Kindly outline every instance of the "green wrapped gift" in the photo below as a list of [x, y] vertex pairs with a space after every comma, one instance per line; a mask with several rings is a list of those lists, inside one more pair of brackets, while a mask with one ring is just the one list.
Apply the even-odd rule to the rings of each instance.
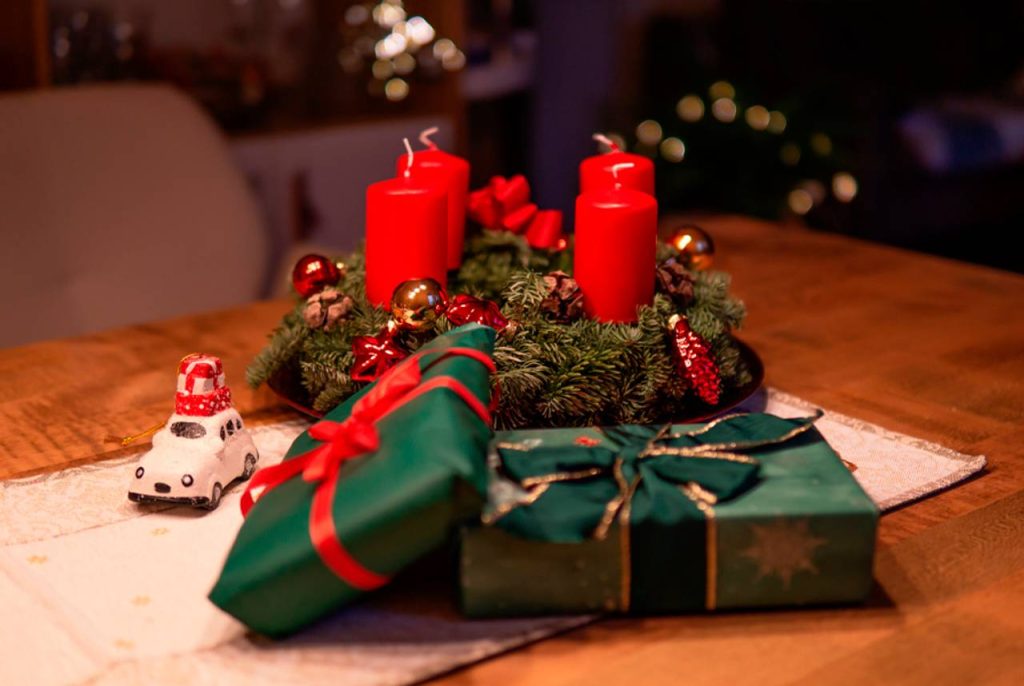
[[283, 462], [255, 473], [241, 501], [246, 518], [209, 598], [255, 631], [274, 636], [288, 635], [387, 582], [392, 575], [448, 539], [458, 521], [479, 513], [487, 486], [486, 451], [491, 434], [488, 410], [494, 329], [469, 323], [431, 341], [329, 414], [294, 441]]
[[460, 580], [463, 611], [471, 617], [489, 617], [605, 611], [659, 614], [728, 608], [856, 602], [869, 594], [878, 511], [841, 460], [812, 426], [817, 417], [782, 419], [765, 413], [729, 416], [706, 425], [500, 431], [491, 444], [489, 499], [482, 525], [465, 527], [461, 533]]

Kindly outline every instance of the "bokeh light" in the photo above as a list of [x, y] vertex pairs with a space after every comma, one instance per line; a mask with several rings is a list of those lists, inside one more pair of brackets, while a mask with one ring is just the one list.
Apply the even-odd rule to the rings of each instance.
[[800, 163], [801, 155], [800, 147], [795, 143], [789, 142], [780, 147], [780, 158], [782, 162], [788, 166], [795, 166]]
[[406, 98], [409, 93], [409, 85], [403, 78], [392, 78], [385, 84], [384, 91], [385, 97], [390, 101], [400, 101]]
[[813, 208], [814, 202], [812, 196], [806, 189], [798, 188], [791, 191], [787, 197], [787, 202], [790, 209], [795, 213], [799, 215], [805, 215]]
[[438, 60], [442, 60], [447, 56], [457, 51], [457, 48], [455, 44], [451, 39], [443, 38], [436, 41], [433, 46], [433, 54]]
[[821, 181], [814, 179], [809, 179], [801, 182], [797, 187], [806, 191], [811, 197], [814, 204], [821, 204], [825, 200], [827, 192], [825, 185]]
[[416, 68], [416, 59], [408, 53], [402, 53], [394, 58], [392, 62], [395, 74], [404, 75], [411, 73]]
[[375, 53], [378, 59], [389, 59], [403, 52], [407, 45], [407, 39], [399, 33], [391, 33], [375, 44]]
[[839, 201], [844, 203], [852, 201], [858, 193], [859, 188], [856, 179], [850, 174], [846, 172], [839, 172], [834, 175], [832, 181], [832, 190], [834, 195]]
[[770, 123], [770, 115], [767, 109], [760, 105], [754, 105], [747, 109], [745, 113], [745, 119], [748, 125], [754, 130], [763, 131], [767, 129]]
[[712, 100], [715, 100], [724, 98], [731, 99], [735, 98], [736, 93], [734, 88], [729, 82], [722, 80], [714, 83], [710, 86], [709, 93]]
[[693, 94], [689, 94], [680, 99], [676, 106], [676, 110], [677, 114], [681, 120], [691, 123], [697, 122], [704, 116], [705, 110], [705, 106], [703, 100], [698, 96]]
[[370, 11], [364, 4], [355, 4], [348, 7], [345, 12], [344, 17], [345, 22], [351, 26], [358, 26], [366, 22], [370, 17]]
[[405, 34], [412, 43], [418, 45], [424, 45], [431, 42], [437, 33], [427, 20], [420, 16], [412, 16], [406, 23]]
[[663, 140], [659, 147], [662, 157], [669, 162], [677, 163], [682, 161], [685, 155], [685, 145], [682, 140], [676, 137], [670, 137]]
[[810, 147], [816, 154], [822, 157], [825, 157], [831, 154], [833, 147], [830, 137], [823, 133], [813, 133], [810, 139]]
[[373, 62], [371, 70], [374, 78], [381, 80], [385, 80], [389, 78], [394, 74], [395, 70], [394, 66], [390, 60], [384, 59], [379, 59]]
[[653, 146], [658, 144], [662, 137], [663, 133], [661, 125], [657, 121], [651, 120], [646, 120], [637, 125], [636, 132], [636, 136], [640, 142], [648, 146]]
[[441, 60], [443, 68], [448, 71], [457, 71], [463, 69], [466, 63], [466, 57], [464, 53], [456, 48], [452, 52], [448, 52]]
[[785, 116], [782, 112], [773, 109], [769, 114], [769, 119], [767, 129], [770, 132], [776, 134], [780, 134], [785, 131], [787, 124], [787, 120]]
[[388, 2], [382, 2], [373, 8], [372, 15], [374, 20], [378, 25], [386, 28], [390, 28], [406, 18], [406, 12], [398, 3]]
[[732, 99], [726, 98], [719, 98], [712, 103], [712, 114], [717, 120], [726, 123], [730, 123], [734, 121], [737, 115], [738, 109], [736, 104]]

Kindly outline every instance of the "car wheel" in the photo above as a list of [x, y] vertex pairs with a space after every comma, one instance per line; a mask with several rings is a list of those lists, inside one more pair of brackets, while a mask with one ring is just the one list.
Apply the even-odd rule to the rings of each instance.
[[256, 470], [257, 456], [250, 453], [246, 455], [244, 463], [244, 469], [242, 475], [242, 480], [248, 480]]
[[216, 509], [220, 502], [222, 494], [222, 485], [219, 483], [215, 483], [209, 500], [205, 506], [205, 509], [212, 510]]

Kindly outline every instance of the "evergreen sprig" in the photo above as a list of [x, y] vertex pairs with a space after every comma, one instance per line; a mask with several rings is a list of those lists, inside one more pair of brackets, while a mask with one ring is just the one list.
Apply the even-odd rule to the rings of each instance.
[[[500, 391], [496, 422], [498, 428], [601, 425], [666, 421], [709, 408], [701, 404], [676, 370], [667, 321], [678, 309], [669, 298], [658, 293], [650, 307], [641, 307], [635, 324], [605, 324], [584, 317], [568, 324], [552, 321], [540, 306], [547, 294], [542, 274], [555, 269], [571, 271], [571, 248], [556, 252], [532, 249], [521, 236], [505, 232], [486, 232], [469, 240], [463, 265], [449, 285], [450, 293], [467, 293], [497, 301], [513, 325], [499, 336], [494, 353], [497, 369], [493, 382]], [[347, 270], [337, 288], [352, 297], [356, 305], [349, 317], [332, 330], [311, 330], [301, 317], [305, 302], [299, 299], [247, 370], [247, 381], [254, 387], [286, 373], [300, 381], [307, 397], [294, 399], [326, 412], [364, 385], [351, 379], [348, 372], [354, 361], [351, 345], [356, 336], [377, 334], [387, 322], [387, 312], [369, 305], [365, 295], [365, 267], [361, 249], [346, 257]], [[694, 300], [684, 312], [692, 328], [706, 339], [720, 369], [724, 391], [749, 383], [750, 375], [730, 332], [741, 325], [745, 313], [742, 303], [729, 295], [730, 277], [722, 272], [694, 272]], [[435, 326], [439, 334], [451, 326], [442, 317]], [[411, 349], [422, 340], [406, 340]], [[661, 246], [658, 259], [669, 256]]]

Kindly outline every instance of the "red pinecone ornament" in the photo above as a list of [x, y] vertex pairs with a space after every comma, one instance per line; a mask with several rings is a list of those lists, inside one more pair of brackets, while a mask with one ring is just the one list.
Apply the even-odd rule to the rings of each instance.
[[692, 389], [701, 400], [709, 405], [717, 405], [721, 395], [721, 378], [719, 369], [711, 354], [707, 341], [694, 331], [689, 325], [685, 317], [674, 315], [669, 321], [673, 338], [673, 351], [679, 372], [687, 381]]

